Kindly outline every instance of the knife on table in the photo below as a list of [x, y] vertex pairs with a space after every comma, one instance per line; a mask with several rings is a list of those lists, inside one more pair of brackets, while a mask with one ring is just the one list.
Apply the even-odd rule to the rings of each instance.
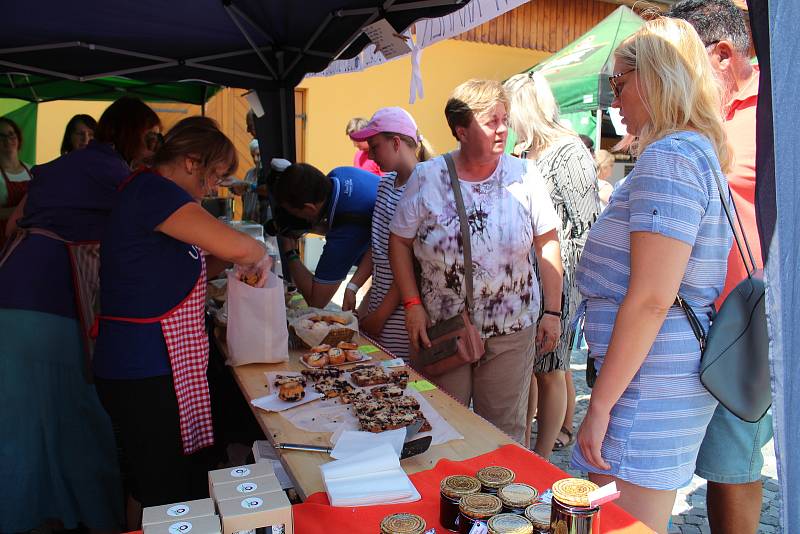
[[[427, 436], [416, 439], [411, 439], [419, 433], [423, 421], [419, 420], [406, 427], [407, 431], [400, 457], [401, 460], [410, 457], [423, 453], [429, 449], [432, 441], [432, 436]], [[277, 449], [307, 451], [312, 452], [321, 452], [330, 454], [332, 447], [313, 445], [286, 443], [279, 443], [274, 446]]]

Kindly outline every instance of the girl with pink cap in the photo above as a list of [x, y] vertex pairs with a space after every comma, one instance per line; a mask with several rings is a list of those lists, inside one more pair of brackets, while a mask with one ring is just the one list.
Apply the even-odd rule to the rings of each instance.
[[377, 111], [364, 129], [350, 133], [351, 140], [368, 142], [370, 158], [376, 162], [385, 173], [379, 183], [375, 208], [373, 213], [371, 251], [367, 254], [348, 284], [345, 292], [343, 309], [354, 309], [356, 293], [371, 275], [372, 283], [366, 316], [360, 318], [360, 328], [397, 357], [408, 358], [409, 344], [404, 315], [399, 293], [394, 283], [388, 256], [389, 226], [412, 172], [417, 163], [428, 160], [433, 156], [431, 148], [419, 133], [415, 121], [407, 111], [398, 107], [386, 107]]

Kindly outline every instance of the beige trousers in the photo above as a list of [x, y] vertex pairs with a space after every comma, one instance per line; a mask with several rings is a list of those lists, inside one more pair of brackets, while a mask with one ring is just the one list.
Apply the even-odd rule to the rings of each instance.
[[434, 378], [434, 382], [457, 400], [466, 406], [472, 401], [474, 411], [510, 436], [514, 440], [523, 444], [526, 426], [527, 406], [535, 354], [535, 327], [532, 326], [517, 333], [492, 337], [485, 341], [486, 353], [476, 365], [465, 365], [443, 375]]

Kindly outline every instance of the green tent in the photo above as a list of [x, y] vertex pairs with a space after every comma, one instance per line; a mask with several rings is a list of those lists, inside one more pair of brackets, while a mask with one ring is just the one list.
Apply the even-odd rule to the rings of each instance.
[[613, 98], [608, 79], [613, 67], [613, 52], [622, 41], [640, 28], [644, 21], [626, 6], [620, 6], [602, 21], [569, 45], [529, 70], [542, 73], [548, 81], [560, 108], [562, 119], [568, 120], [574, 130], [594, 137], [596, 133], [596, 121], [595, 112], [609, 108]]
[[204, 82], [191, 80], [169, 83], [151, 83], [118, 76], [79, 81], [53, 77], [10, 73], [0, 77], [0, 97], [20, 99], [38, 103], [56, 100], [115, 100], [123, 96], [134, 96], [146, 101], [159, 102], [171, 101], [202, 105], [219, 90], [218, 86]]

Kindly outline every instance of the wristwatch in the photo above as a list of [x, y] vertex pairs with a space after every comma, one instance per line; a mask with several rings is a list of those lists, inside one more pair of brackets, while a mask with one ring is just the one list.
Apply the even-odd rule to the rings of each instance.
[[292, 261], [296, 259], [297, 260], [301, 259], [300, 258], [299, 250], [295, 248], [296, 249], [292, 249], [285, 251], [284, 250], [284, 255], [287, 262], [287, 263]]

